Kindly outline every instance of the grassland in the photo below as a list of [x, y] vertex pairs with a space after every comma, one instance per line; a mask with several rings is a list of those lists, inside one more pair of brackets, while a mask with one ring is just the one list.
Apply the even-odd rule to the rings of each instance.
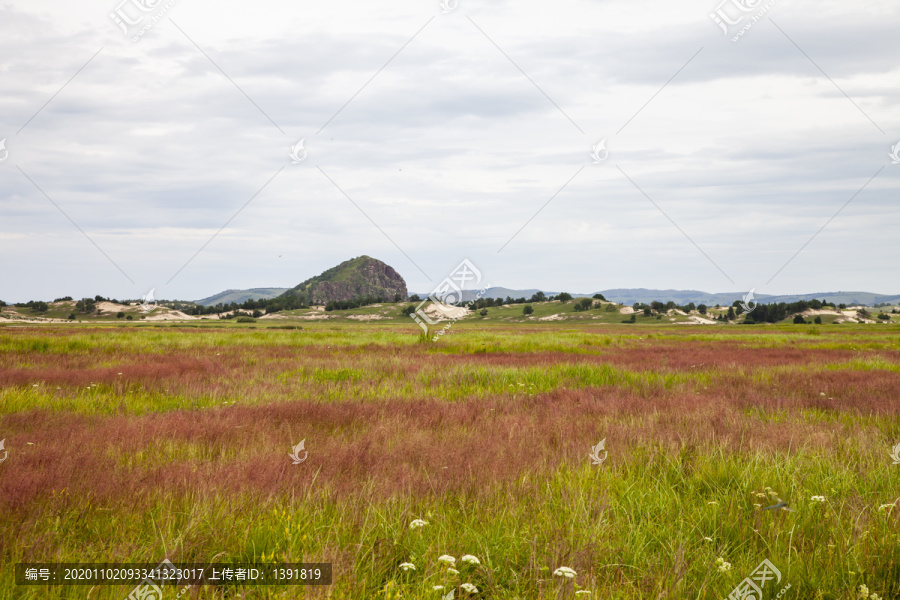
[[[437, 343], [422, 343], [410, 321], [305, 321], [300, 329], [276, 329], [287, 322], [103, 325], [99, 324], [0, 327], [0, 435], [9, 455], [0, 465], [0, 599], [125, 599], [134, 586], [16, 587], [11, 567], [18, 562], [231, 562], [332, 562], [335, 582], [329, 587], [193, 587], [183, 598], [438, 598], [453, 588], [457, 598], [722, 599], [766, 558], [781, 571], [783, 581], [764, 598], [791, 584], [782, 598], [850, 599], [863, 584], [884, 599], [900, 599], [900, 469], [888, 454], [900, 440], [900, 333], [898, 325], [661, 326], [655, 318], [625, 326], [619, 312], [588, 311], [584, 320], [523, 322], [521, 306], [489, 310], [489, 318], [459, 321]], [[587, 453], [604, 438], [608, 459], [594, 466]], [[309, 458], [295, 466], [287, 453], [304, 439]], [[764, 510], [778, 494], [796, 511]], [[400, 310], [396, 305], [359, 309], [355, 315]], [[535, 317], [560, 314], [554, 306], [535, 305]], [[455, 575], [437, 560], [444, 554], [457, 558]], [[561, 565], [575, 570], [574, 580], [552, 575]], [[480, 565], [462, 564], [465, 553], [478, 557]], [[464, 593], [461, 583], [473, 583], [479, 592]], [[410, 529], [415, 518], [428, 525]]]

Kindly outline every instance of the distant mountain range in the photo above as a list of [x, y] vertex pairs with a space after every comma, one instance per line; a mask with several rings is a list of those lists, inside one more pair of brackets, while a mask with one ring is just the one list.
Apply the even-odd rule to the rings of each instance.
[[[747, 292], [713, 293], [694, 290], [663, 290], [639, 288], [625, 289], [618, 288], [589, 293], [569, 293], [574, 297], [590, 297], [597, 293], [601, 294], [609, 301], [627, 305], [638, 303], [648, 304], [653, 301], [667, 302], [672, 301], [681, 306], [692, 302], [697, 305], [704, 304], [711, 306], [718, 304], [724, 306], [730, 305], [736, 300], [741, 301]], [[887, 295], [858, 291], [839, 291], [808, 294], [778, 295], [754, 294], [754, 302], [766, 304], [818, 299], [839, 304], [872, 306], [877, 303], [900, 303], [900, 295]], [[535, 289], [524, 289], [520, 290], [498, 287], [491, 287], [480, 297], [489, 298], [530, 298], [539, 290]], [[474, 300], [479, 292], [464, 290], [463, 301]], [[547, 297], [560, 293], [542, 290]], [[425, 298], [428, 294], [418, 293], [418, 297]]]
[[[361, 256], [342, 263], [292, 288], [256, 288], [241, 290], [230, 289], [194, 302], [207, 307], [218, 304], [241, 303], [251, 299], [271, 299], [281, 296], [293, 296], [306, 303], [321, 304], [338, 300], [351, 300], [363, 297], [383, 297], [389, 302], [398, 297], [405, 302], [407, 298], [407, 288], [403, 279], [396, 270], [379, 260], [366, 256]], [[606, 300], [626, 305], [638, 303], [648, 304], [654, 301], [667, 302], [672, 301], [679, 305], [696, 304], [727, 306], [744, 298], [746, 291], [718, 293], [690, 290], [631, 288], [619, 288], [590, 293], [569, 293], [574, 297], [590, 297], [600, 292]], [[754, 294], [753, 301], [764, 304], [787, 303], [815, 299], [838, 304], [870, 306], [881, 303], [900, 303], [900, 295], [886, 295], [860, 291], [839, 291], [808, 294], [776, 295]], [[508, 297], [529, 299], [540, 290], [547, 296], [555, 296], [561, 292], [535, 289], [514, 289], [502, 287], [490, 287], [480, 297], [477, 291], [464, 290], [462, 301], [471, 301], [479, 297], [504, 299]], [[425, 299], [429, 293], [417, 293], [420, 298]]]

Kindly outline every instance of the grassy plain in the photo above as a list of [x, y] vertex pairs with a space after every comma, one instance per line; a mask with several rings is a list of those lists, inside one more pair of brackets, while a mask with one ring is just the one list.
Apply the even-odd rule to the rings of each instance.
[[[206, 322], [199, 325], [55, 325], [0, 328], [0, 433], [9, 455], [0, 465], [0, 599], [126, 599], [133, 586], [15, 587], [11, 567], [18, 562], [259, 562], [332, 562], [335, 583], [328, 587], [193, 587], [183, 598], [438, 598], [455, 588], [457, 598], [722, 599], [766, 558], [781, 571], [782, 581], [764, 588], [767, 600], [790, 583], [781, 598], [850, 599], [863, 584], [883, 599], [900, 599], [900, 469], [888, 454], [900, 440], [900, 329], [897, 325], [729, 326], [621, 325], [623, 314], [608, 313], [617, 322], [513, 323], [501, 319], [459, 321], [437, 343], [420, 343], [415, 325], [407, 322], [302, 322], [303, 330]], [[304, 439], [309, 459], [295, 466], [287, 453]], [[608, 458], [594, 466], [587, 453], [604, 438]], [[778, 494], [796, 511], [764, 510]], [[437, 560], [444, 554], [456, 557], [455, 575]], [[552, 575], [562, 565], [575, 570], [574, 580]], [[477, 556], [480, 565], [461, 563], [464, 554]], [[410, 529], [415, 518], [428, 525]]]

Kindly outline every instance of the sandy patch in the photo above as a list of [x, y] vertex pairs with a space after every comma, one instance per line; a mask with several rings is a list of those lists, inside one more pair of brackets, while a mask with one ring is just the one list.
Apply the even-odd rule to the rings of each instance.
[[684, 312], [678, 309], [670, 309], [667, 313], [667, 315], [673, 315], [687, 316], [687, 313]]
[[559, 314], [554, 314], [549, 316], [539, 318], [540, 321], [558, 321], [563, 320], [566, 318]]
[[693, 324], [713, 325], [717, 324], [717, 321], [712, 320], [701, 317], [694, 315], [690, 315], [688, 321], [684, 322], [684, 321], [676, 323], [680, 325]]
[[430, 318], [438, 321], [446, 319], [458, 319], [472, 314], [472, 311], [464, 307], [441, 303], [432, 302], [424, 310], [425, 314]]
[[634, 308], [626, 306], [618, 310], [622, 314], [632, 314], [636, 312]]
[[368, 315], [348, 315], [347, 318], [349, 319], [363, 321], [377, 320], [381, 320], [387, 318], [380, 314], [370, 314]]
[[199, 317], [188, 315], [180, 311], [159, 308], [147, 314], [143, 320], [146, 321], [176, 321], [197, 320]]
[[333, 318], [333, 315], [302, 315], [297, 317], [298, 319], [305, 320], [321, 320]]
[[266, 314], [258, 318], [261, 320], [265, 319], [274, 320], [284, 320], [289, 318], [287, 316], [279, 313], [274, 313], [270, 314]]
[[820, 310], [812, 309], [808, 309], [800, 314], [804, 317], [823, 315], [832, 315], [843, 316], [843, 313], [835, 310], [825, 309], [818, 309]]

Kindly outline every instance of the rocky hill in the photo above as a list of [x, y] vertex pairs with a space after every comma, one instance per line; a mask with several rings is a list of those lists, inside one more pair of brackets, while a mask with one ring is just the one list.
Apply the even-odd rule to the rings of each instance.
[[310, 305], [339, 301], [350, 301], [367, 297], [379, 299], [390, 302], [407, 300], [408, 294], [406, 283], [396, 270], [381, 261], [364, 255], [344, 262], [312, 278], [285, 292], [282, 296], [295, 296]]

